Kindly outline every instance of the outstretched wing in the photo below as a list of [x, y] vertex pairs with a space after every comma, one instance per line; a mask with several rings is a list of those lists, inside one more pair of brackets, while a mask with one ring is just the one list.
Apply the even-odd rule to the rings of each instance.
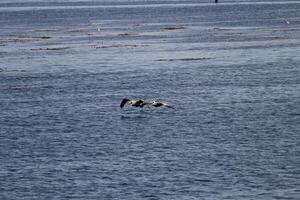
[[176, 110], [174, 107], [166, 104], [164, 105], [168, 108], [172, 108], [170, 109]]
[[125, 98], [124, 98], [121, 103], [120, 106], [122, 109], [124, 107], [126, 103], [130, 101], [129, 99]]
[[151, 105], [155, 107], [159, 107], [164, 106], [164, 104], [160, 102], [153, 102]]
[[157, 107], [164, 107], [162, 106], [176, 110], [174, 107], [169, 105], [165, 103], [159, 102], [155, 102], [151, 104], [152, 106]]

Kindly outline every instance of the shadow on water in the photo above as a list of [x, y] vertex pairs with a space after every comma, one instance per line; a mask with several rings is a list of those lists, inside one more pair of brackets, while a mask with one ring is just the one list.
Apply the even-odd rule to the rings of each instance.
[[148, 117], [142, 114], [130, 114], [128, 115], [122, 114], [120, 117], [121, 120], [127, 120], [125, 119], [136, 120], [145, 119]]
[[175, 111], [167, 109], [163, 108], [165, 109], [142, 109], [144, 110], [138, 109], [132, 109], [122, 110], [120, 113], [120, 119], [123, 120], [128, 120], [126, 119], [135, 120], [139, 120], [155, 118], [160, 117], [160, 118], [164, 118], [169, 117], [167, 118], [172, 118], [173, 114], [174, 116], [176, 111]]

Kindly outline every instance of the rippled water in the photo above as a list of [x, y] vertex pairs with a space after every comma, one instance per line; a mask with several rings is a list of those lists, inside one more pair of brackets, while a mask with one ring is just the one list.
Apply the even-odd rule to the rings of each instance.
[[[0, 200], [13, 199], [167, 199], [299, 199], [300, 193], [300, 36], [300, 1], [220, 1], [216, 6], [213, 1], [177, 0], [156, 1], [127, 0], [111, 1], [39, 1], [2, 0], [0, 6]], [[120, 109], [119, 104], [123, 97], [163, 100], [176, 107], [176, 111], [165, 109]]]

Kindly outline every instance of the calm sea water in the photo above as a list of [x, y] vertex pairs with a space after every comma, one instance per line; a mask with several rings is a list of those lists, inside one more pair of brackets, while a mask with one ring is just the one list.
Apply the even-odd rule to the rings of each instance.
[[[69, 199], [120, 199], [124, 200], [157, 199], [171, 200], [213, 199], [300, 199], [300, 1], [234, 1], [221, 1], [216, 6], [213, 1], [177, 0], [153, 1], [133, 0], [96, 1], [83, 0], [44, 1], [1, 0], [0, 5], [0, 200]], [[163, 100], [176, 107], [176, 111], [165, 109], [120, 109], [119, 104], [123, 97]]]

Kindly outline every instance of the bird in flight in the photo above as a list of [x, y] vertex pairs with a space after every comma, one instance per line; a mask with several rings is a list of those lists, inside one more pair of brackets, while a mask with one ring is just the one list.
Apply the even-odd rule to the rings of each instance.
[[152, 101], [150, 105], [154, 107], [165, 107], [170, 108], [175, 110], [175, 108], [174, 107], [162, 102]]
[[155, 101], [145, 101], [140, 99], [138, 100], [132, 100], [125, 98], [121, 101], [120, 108], [122, 108], [127, 105], [130, 106], [137, 107], [141, 107], [141, 108], [145, 106], [161, 107], [165, 107], [170, 108], [175, 110], [175, 108], [174, 107], [169, 105], [166, 103]]

